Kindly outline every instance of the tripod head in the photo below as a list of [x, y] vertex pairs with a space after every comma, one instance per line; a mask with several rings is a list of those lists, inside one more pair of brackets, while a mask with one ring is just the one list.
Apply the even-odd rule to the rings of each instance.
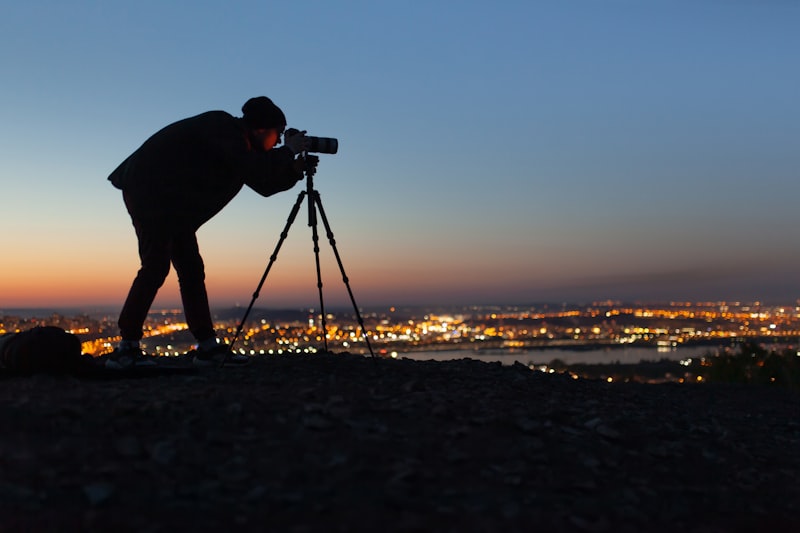
[[316, 173], [317, 167], [319, 161], [319, 157], [308, 153], [309, 152], [303, 152], [300, 157], [304, 162], [304, 171], [306, 178], [312, 178], [315, 173]]
[[[307, 152], [303, 152], [301, 158], [304, 162], [305, 169], [304, 171], [306, 178], [306, 193], [310, 199], [314, 199], [318, 194], [314, 188], [313, 177], [316, 173], [317, 167], [319, 160], [318, 156], [312, 155]], [[308, 223], [309, 227], [316, 226], [316, 212], [314, 200], [308, 202]]]

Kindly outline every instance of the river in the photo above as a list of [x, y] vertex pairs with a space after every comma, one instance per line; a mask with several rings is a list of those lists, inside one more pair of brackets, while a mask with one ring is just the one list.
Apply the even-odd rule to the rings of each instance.
[[663, 359], [676, 360], [701, 357], [709, 353], [715, 353], [715, 348], [710, 346], [680, 346], [672, 348], [644, 347], [622, 347], [580, 350], [553, 348], [531, 350], [519, 349], [450, 350], [435, 351], [401, 352], [397, 353], [397, 358], [405, 358], [415, 360], [431, 360], [442, 361], [468, 358], [488, 362], [498, 362], [509, 365], [519, 362], [525, 364], [546, 364], [557, 358], [567, 364], [598, 364], [619, 363], [634, 364], [643, 361], [655, 361]]

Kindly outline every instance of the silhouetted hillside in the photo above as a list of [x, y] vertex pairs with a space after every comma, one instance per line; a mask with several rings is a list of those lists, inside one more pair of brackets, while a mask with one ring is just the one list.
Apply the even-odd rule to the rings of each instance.
[[328, 355], [258, 357], [250, 367], [127, 379], [81, 379], [44, 376], [0, 379], [0, 458], [0, 530], [149, 531], [193, 530], [298, 531], [796, 531], [800, 467], [800, 397], [790, 389], [748, 385], [652, 385], [573, 379], [567, 375], [534, 372], [522, 365], [504, 366], [473, 361], [423, 362]]

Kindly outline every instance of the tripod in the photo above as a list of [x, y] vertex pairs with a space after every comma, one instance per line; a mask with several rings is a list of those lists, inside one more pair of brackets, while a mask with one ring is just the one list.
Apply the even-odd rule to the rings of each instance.
[[261, 290], [293, 223], [297, 216], [304, 199], [308, 196], [308, 226], [312, 228], [312, 237], [316, 266], [317, 285], [319, 294], [322, 332], [325, 351], [328, 351], [326, 314], [325, 312], [319, 250], [318, 213], [322, 220], [328, 240], [332, 248], [356, 315], [363, 336], [372, 358], [376, 358], [364, 325], [363, 319], [357, 305], [336, 244], [333, 233], [324, 210], [319, 192], [314, 188], [313, 177], [316, 171], [316, 165], [318, 157], [304, 153], [302, 157], [307, 161], [314, 162], [305, 171], [306, 189], [300, 192], [263, 274], [254, 292], [250, 303], [238, 327], [227, 353], [220, 366], [223, 367], [241, 334], [245, 323]]

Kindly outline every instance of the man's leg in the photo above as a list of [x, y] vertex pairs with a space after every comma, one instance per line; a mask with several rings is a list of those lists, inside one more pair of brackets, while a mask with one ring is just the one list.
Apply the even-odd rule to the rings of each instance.
[[204, 264], [199, 249], [195, 233], [191, 230], [178, 233], [173, 237], [171, 259], [178, 275], [180, 291], [187, 323], [192, 334], [199, 342], [215, 340], [216, 336], [209, 308], [209, 304], [205, 282]]
[[195, 232], [191, 231], [176, 235], [173, 241], [172, 262], [178, 274], [180, 290], [187, 322], [191, 332], [198, 342], [198, 350], [194, 352], [193, 365], [203, 367], [218, 366], [225, 360], [229, 366], [239, 366], [249, 364], [251, 358], [241, 355], [228, 353], [229, 347], [225, 344], [218, 344], [210, 313], [205, 281], [204, 265], [198, 247]]
[[141, 267], [133, 282], [119, 317], [118, 323], [123, 341], [130, 341], [136, 343], [143, 337], [143, 328], [147, 315], [159, 289], [163, 284], [169, 272], [171, 239], [167, 231], [139, 223], [134, 222], [139, 245], [139, 252]]

